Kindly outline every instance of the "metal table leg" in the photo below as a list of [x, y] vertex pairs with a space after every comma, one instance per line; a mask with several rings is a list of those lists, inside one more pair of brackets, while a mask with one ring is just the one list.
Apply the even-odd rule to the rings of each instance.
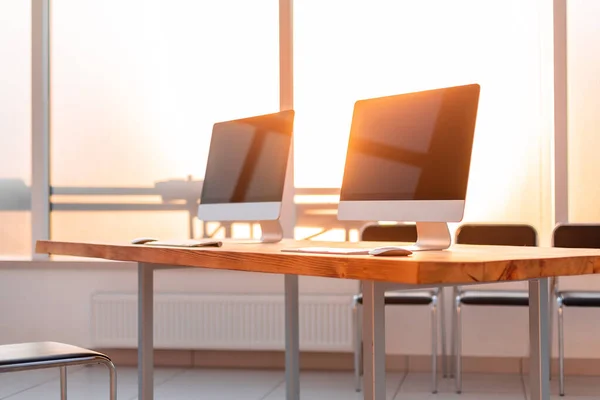
[[386, 385], [385, 380], [386, 376], [385, 365], [385, 321], [384, 298], [384, 287], [381, 283], [370, 281], [363, 281], [363, 342], [364, 372], [363, 391], [365, 400], [385, 400], [386, 396]]
[[530, 380], [531, 400], [548, 400], [550, 397], [549, 382], [549, 352], [550, 348], [549, 341], [549, 278], [543, 278], [529, 281], [529, 317], [530, 339]]
[[446, 337], [446, 325], [445, 306], [446, 308], [445, 299], [445, 294], [444, 292], [445, 288], [441, 287], [439, 290], [439, 297], [438, 302], [440, 317], [440, 321], [435, 323], [440, 324], [441, 336], [442, 370], [442, 374], [443, 378], [447, 378], [449, 373], [448, 372], [447, 364], [448, 362], [447, 348]]
[[141, 400], [153, 400], [153, 391], [154, 387], [153, 382], [154, 365], [153, 348], [153, 277], [154, 267], [152, 264], [138, 263], [138, 398]]
[[284, 275], [285, 289], [285, 368], [286, 390], [286, 400], [300, 400], [299, 374], [299, 302], [298, 279], [298, 275]]
[[61, 400], [67, 400], [67, 367], [65, 366], [61, 366], [60, 369], [60, 382]]
[[449, 372], [449, 377], [454, 378], [456, 373], [457, 353], [456, 348], [457, 334], [456, 329], [457, 325], [456, 316], [456, 298], [458, 294], [458, 290], [457, 287], [452, 287], [451, 306], [451, 315], [450, 313], [451, 321], [451, 334], [449, 364], [450, 365]]

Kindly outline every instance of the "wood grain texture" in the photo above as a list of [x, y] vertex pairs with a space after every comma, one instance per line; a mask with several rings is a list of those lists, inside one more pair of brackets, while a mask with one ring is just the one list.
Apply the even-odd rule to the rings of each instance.
[[191, 267], [324, 277], [392, 282], [406, 284], [456, 284], [524, 280], [544, 277], [595, 274], [600, 273], [600, 250], [494, 246], [453, 245], [452, 250], [416, 252], [407, 257], [386, 257], [283, 253], [281, 249], [316, 246], [323, 247], [357, 247], [370, 248], [391, 244], [370, 242], [354, 243], [334, 243], [286, 240], [275, 244], [243, 244], [226, 241], [221, 248], [180, 248], [122, 244], [103, 244], [48, 241], [37, 241], [36, 252], [63, 255]]

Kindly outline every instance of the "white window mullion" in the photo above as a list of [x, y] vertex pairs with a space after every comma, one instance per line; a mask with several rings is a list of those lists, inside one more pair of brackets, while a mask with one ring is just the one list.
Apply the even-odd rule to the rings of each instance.
[[49, 240], [50, 226], [50, 208], [49, 204], [50, 188], [49, 178], [50, 172], [49, 154], [50, 126], [50, 0], [32, 0], [32, 55], [31, 59], [32, 67], [32, 79], [31, 83], [32, 91], [31, 106], [32, 130], [31, 135], [32, 151], [31, 207], [32, 258], [37, 259], [47, 258], [47, 255], [35, 254], [35, 244], [37, 240]]

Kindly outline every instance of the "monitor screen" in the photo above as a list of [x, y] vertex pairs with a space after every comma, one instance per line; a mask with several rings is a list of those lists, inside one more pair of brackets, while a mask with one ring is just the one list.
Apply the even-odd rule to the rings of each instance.
[[200, 204], [244, 203], [263, 202], [281, 202], [283, 194], [288, 157], [292, 138], [294, 111], [290, 110], [272, 114], [218, 123], [214, 124]]
[[350, 134], [340, 201], [448, 200], [465, 200], [480, 87], [475, 84], [358, 101], [355, 105]]

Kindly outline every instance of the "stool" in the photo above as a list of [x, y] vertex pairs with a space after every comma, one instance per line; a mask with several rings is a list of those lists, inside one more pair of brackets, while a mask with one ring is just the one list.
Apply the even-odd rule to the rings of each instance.
[[104, 354], [71, 345], [53, 342], [35, 342], [28, 343], [0, 345], [0, 373], [56, 367], [60, 367], [60, 376], [61, 400], [66, 400], [67, 396], [67, 373], [66, 366], [92, 364], [103, 364], [107, 366], [109, 370], [110, 382], [110, 400], [116, 400], [116, 371], [114, 365], [109, 357]]

